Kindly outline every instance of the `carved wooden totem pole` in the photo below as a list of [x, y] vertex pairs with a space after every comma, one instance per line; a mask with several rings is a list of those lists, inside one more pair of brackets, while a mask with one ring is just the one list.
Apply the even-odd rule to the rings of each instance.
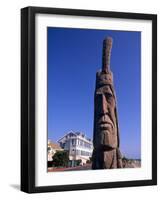
[[113, 80], [113, 75], [110, 69], [110, 60], [112, 44], [112, 38], [108, 38], [103, 41], [103, 49], [102, 68], [102, 72], [97, 72], [96, 77], [96, 83], [94, 103], [94, 130], [93, 137], [94, 149], [92, 159], [93, 160], [92, 165], [92, 169], [105, 169], [118, 168], [122, 168], [122, 157], [119, 148], [119, 132], [117, 112], [116, 103], [116, 97], [114, 89]]

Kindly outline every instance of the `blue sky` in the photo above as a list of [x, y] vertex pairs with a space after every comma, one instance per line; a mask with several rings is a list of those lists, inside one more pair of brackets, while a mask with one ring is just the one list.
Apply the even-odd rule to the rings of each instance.
[[96, 72], [101, 69], [102, 63], [102, 49], [103, 39], [109, 36], [113, 38], [113, 43], [111, 59], [111, 68], [114, 78], [114, 83], [117, 99], [118, 113], [120, 132], [120, 148], [123, 155], [130, 158], [141, 158], [141, 86], [141, 65], [140, 67], [141, 59], [140, 55], [141, 47], [141, 32], [120, 31], [104, 30], [84, 29], [60, 28], [48, 27], [48, 54], [47, 52], [48, 58], [48, 138], [56, 141], [66, 133], [71, 130], [84, 132], [91, 140], [93, 136], [94, 101], [94, 96]]

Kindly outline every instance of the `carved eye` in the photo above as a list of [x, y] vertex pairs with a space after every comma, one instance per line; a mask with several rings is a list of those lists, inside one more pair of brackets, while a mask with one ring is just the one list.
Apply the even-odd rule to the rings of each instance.
[[105, 93], [106, 98], [108, 99], [113, 98], [113, 95], [110, 93]]
[[111, 104], [115, 103], [114, 102], [114, 98], [112, 94], [111, 93], [107, 93], [105, 94], [107, 102], [109, 102]]

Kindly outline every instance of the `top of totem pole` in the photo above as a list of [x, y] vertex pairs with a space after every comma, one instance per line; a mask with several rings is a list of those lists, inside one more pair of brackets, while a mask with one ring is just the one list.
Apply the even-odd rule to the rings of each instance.
[[102, 68], [101, 72], [97, 72], [97, 76], [96, 85], [97, 88], [103, 85], [113, 84], [113, 75], [110, 69], [110, 62], [111, 52], [113, 40], [111, 37], [108, 37], [103, 40], [103, 46], [102, 63]]
[[111, 72], [110, 71], [110, 62], [111, 52], [113, 40], [111, 37], [108, 37], [104, 39], [103, 44], [103, 48], [102, 63], [102, 72], [107, 73]]

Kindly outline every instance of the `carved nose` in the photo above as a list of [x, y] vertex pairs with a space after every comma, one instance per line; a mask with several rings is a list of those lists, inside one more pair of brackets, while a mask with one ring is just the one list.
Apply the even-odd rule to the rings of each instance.
[[101, 114], [105, 114], [108, 113], [107, 104], [107, 103], [106, 99], [104, 95], [102, 95], [101, 108]]

